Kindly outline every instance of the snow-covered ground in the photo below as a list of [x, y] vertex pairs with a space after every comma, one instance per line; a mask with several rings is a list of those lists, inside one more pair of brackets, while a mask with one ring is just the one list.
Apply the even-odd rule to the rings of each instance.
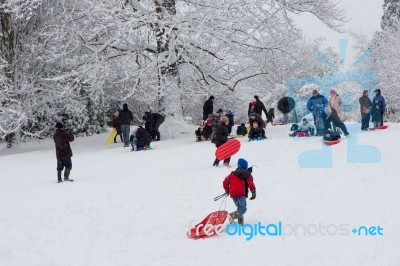
[[[87, 138], [79, 138], [71, 145], [74, 153], [71, 177], [76, 181], [72, 183], [56, 184], [56, 164], [54, 146], [51, 140], [21, 144], [10, 150], [0, 146], [0, 265], [108, 265], [356, 265], [400, 265], [400, 221], [399, 140], [400, 125], [392, 124], [389, 129], [375, 132], [356, 132], [357, 125], [350, 130], [352, 137], [333, 147], [333, 163], [331, 168], [307, 169], [299, 167], [299, 156], [305, 151], [321, 148], [321, 139], [313, 138], [296, 141], [288, 137], [289, 126], [267, 127], [268, 140], [260, 142], [248, 142], [242, 138], [242, 148], [232, 159], [233, 166], [240, 157], [247, 159], [250, 165], [257, 165], [253, 172], [257, 193], [256, 201], [248, 201], [248, 211], [245, 216], [245, 223], [283, 223], [287, 234], [283, 236], [256, 236], [248, 242], [245, 236], [230, 236], [226, 234], [202, 240], [193, 240], [186, 237], [187, 228], [202, 220], [208, 213], [219, 209], [221, 201], [214, 202], [212, 198], [223, 193], [222, 181], [233, 169], [212, 167], [215, 146], [207, 142], [194, 143], [193, 128], [178, 133], [181, 138], [153, 143], [154, 151], [132, 153], [120, 143], [107, 146], [103, 145], [106, 135], [98, 135]], [[372, 145], [379, 149], [381, 156], [379, 163], [347, 163], [347, 145], [349, 141]], [[350, 230], [364, 226], [379, 226], [383, 229], [383, 235], [367, 236], [353, 234]], [[227, 211], [235, 209], [232, 201], [228, 198]], [[287, 233], [291, 227], [297, 227], [297, 235]], [[321, 233], [314, 235], [315, 226], [322, 227]], [[304, 235], [304, 228], [310, 232]]]

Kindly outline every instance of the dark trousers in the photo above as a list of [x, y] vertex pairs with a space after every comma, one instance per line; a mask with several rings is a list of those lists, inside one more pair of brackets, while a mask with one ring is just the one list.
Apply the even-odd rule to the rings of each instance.
[[116, 143], [116, 139], [118, 135], [120, 136], [121, 142], [123, 142], [122, 134], [119, 134], [117, 135], [114, 137], [114, 143]]
[[65, 166], [66, 170], [67, 169], [71, 170], [72, 168], [72, 161], [70, 157], [69, 159], [59, 160], [57, 160], [57, 171], [63, 171]]
[[369, 114], [364, 114], [363, 118], [362, 116], [361, 126], [361, 130], [367, 130], [369, 128], [370, 114], [368, 113]]

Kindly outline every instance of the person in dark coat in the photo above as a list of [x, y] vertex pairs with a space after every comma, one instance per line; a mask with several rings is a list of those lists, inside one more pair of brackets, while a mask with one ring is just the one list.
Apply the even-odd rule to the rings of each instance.
[[372, 122], [374, 123], [374, 127], [381, 126], [383, 126], [383, 117], [386, 110], [386, 106], [385, 99], [381, 94], [381, 90], [379, 89], [377, 89], [373, 92], [375, 92], [375, 96], [372, 101], [371, 116], [372, 114]]
[[273, 121], [275, 118], [274, 112], [274, 108], [270, 108], [268, 111], [267, 116], [266, 126], [270, 121], [273, 126]]
[[268, 113], [264, 104], [262, 103], [257, 95], [255, 95], [253, 99], [251, 101], [249, 105], [248, 114], [250, 117], [250, 113], [254, 112], [262, 117], [262, 113], [264, 110], [264, 112], [267, 117], [267, 113]]
[[249, 132], [248, 138], [249, 136], [249, 141], [255, 140], [258, 139], [266, 139], [267, 137], [265, 135], [265, 130], [262, 128], [258, 126], [258, 122], [256, 121], [254, 121], [252, 126]]
[[205, 121], [208, 117], [208, 115], [213, 114], [213, 104], [214, 96], [210, 96], [209, 99], [204, 102], [203, 109], [203, 120]]
[[242, 123], [241, 125], [237, 127], [237, 131], [236, 132], [238, 136], [243, 136], [247, 135], [248, 131], [247, 130], [247, 126], [246, 128], [245, 123]]
[[215, 143], [215, 133], [218, 126], [223, 113], [223, 111], [222, 109], [218, 109], [218, 111], [214, 114], [212, 115], [213, 119], [211, 126], [212, 130], [211, 137], [211, 142], [214, 143]]
[[121, 125], [121, 130], [123, 138], [124, 143], [124, 147], [129, 147], [130, 127], [130, 125], [133, 119], [133, 115], [132, 112], [128, 109], [128, 105], [126, 104], [127, 103], [123, 104], [123, 109], [119, 111], [119, 118]]
[[262, 117], [254, 112], [252, 112], [251, 114], [250, 112], [250, 117], [249, 119], [250, 125], [253, 125], [253, 122], [256, 121], [258, 122], [259, 126], [259, 127], [264, 128], [266, 127], [265, 121], [262, 118]]
[[[228, 141], [228, 135], [229, 135], [227, 126], [229, 122], [229, 119], [225, 116], [223, 117], [222, 117], [217, 128], [215, 132], [215, 144], [217, 148], [222, 145]], [[218, 167], [219, 165], [220, 160], [216, 158], [213, 164], [213, 166], [214, 166]], [[229, 165], [230, 159], [231, 158], [228, 158], [224, 160], [224, 165]]]
[[74, 136], [71, 134], [66, 132], [63, 128], [65, 126], [60, 122], [56, 122], [56, 131], [53, 137], [55, 145], [56, 150], [57, 164], [57, 171], [58, 183], [62, 183], [62, 172], [65, 167], [64, 176], [64, 181], [74, 181], [71, 179], [69, 179], [71, 168], [72, 170], [72, 162], [71, 158], [73, 155], [72, 150], [70, 146], [70, 142], [74, 141]]
[[151, 113], [152, 112], [145, 112], [144, 116], [142, 118], [144, 122], [144, 129], [151, 135], [152, 135], [154, 131], [155, 123], [154, 119]]
[[237, 219], [239, 224], [242, 225], [244, 224], [244, 219], [243, 215], [247, 212], [247, 205], [246, 201], [247, 195], [246, 191], [248, 186], [252, 194], [250, 200], [254, 200], [256, 197], [256, 188], [254, 184], [253, 177], [251, 173], [251, 168], [252, 167], [248, 168], [248, 163], [244, 158], [240, 158], [237, 164], [238, 166], [236, 170], [232, 172], [224, 179], [223, 183], [223, 187], [226, 193], [229, 194], [237, 208], [237, 210], [229, 214], [229, 223], [233, 224], [235, 219]]
[[232, 128], [234, 125], [234, 115], [232, 110], [230, 109], [228, 109], [226, 114], [226, 118], [227, 116], [229, 120], [228, 127], [229, 134], [231, 134], [232, 130]]
[[369, 125], [371, 108], [372, 103], [368, 95], [368, 90], [364, 90], [363, 93], [363, 94], [359, 99], [361, 116], [362, 120], [361, 121], [361, 129], [362, 131], [366, 131], [369, 129]]
[[152, 113], [153, 121], [154, 121], [154, 125], [152, 133], [152, 139], [156, 141], [160, 141], [160, 135], [159, 128], [161, 124], [165, 121], [165, 116], [162, 115], [158, 113]]
[[316, 115], [317, 109], [317, 101], [319, 101], [322, 103], [322, 107], [325, 108], [327, 105], [328, 107], [328, 102], [327, 98], [322, 95], [319, 94], [317, 90], [313, 90], [312, 95], [313, 95], [307, 102], [307, 109], [311, 112], [312, 112], [314, 120], [314, 124], [317, 128], [317, 126], [315, 123], [315, 121], [317, 121]]
[[323, 139], [325, 141], [333, 141], [341, 139], [341, 137], [339, 133], [335, 131], [332, 131], [328, 129], [328, 130], [325, 131]]
[[112, 117], [112, 125], [114, 129], [115, 129], [117, 133], [115, 137], [114, 138], [114, 143], [118, 143], [116, 141], [116, 139], [118, 135], [119, 135], [122, 143], [123, 141], [123, 140], [121, 132], [121, 124], [119, 118], [119, 112], [116, 112]]
[[134, 151], [142, 150], [146, 150], [150, 145], [151, 139], [151, 135], [144, 128], [140, 127], [136, 129], [135, 134], [135, 141], [133, 141], [132, 147]]
[[349, 134], [345, 125], [341, 120], [338, 115], [335, 109], [331, 108], [328, 106], [326, 107], [325, 108], [323, 114], [322, 112], [322, 117], [324, 122], [324, 126], [325, 130], [327, 130], [331, 129], [331, 123], [335, 124], [333, 125], [340, 128], [345, 135], [346, 136], [350, 135]]

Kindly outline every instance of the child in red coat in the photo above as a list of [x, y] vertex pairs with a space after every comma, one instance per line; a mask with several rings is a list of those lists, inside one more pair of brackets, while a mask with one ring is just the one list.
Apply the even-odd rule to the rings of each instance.
[[254, 200], [256, 197], [256, 188], [253, 182], [253, 178], [251, 174], [251, 170], [248, 167], [248, 162], [241, 158], [238, 161], [238, 168], [225, 178], [223, 182], [223, 187], [233, 200], [238, 210], [229, 214], [229, 223], [233, 224], [235, 219], [238, 219], [238, 223], [242, 225], [244, 224], [244, 218], [243, 216], [247, 210], [246, 203], [247, 194], [246, 191], [246, 184], [249, 187], [252, 194], [250, 200]]

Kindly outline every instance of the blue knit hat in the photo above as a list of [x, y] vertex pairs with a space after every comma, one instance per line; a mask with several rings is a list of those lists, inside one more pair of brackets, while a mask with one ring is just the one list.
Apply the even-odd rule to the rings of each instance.
[[237, 166], [238, 164], [238, 168], [240, 168], [247, 169], [248, 167], [248, 163], [245, 159], [241, 158], [238, 160]]

